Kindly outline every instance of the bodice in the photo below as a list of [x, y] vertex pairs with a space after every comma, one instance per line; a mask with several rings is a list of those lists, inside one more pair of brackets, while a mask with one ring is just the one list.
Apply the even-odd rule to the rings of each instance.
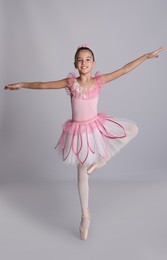
[[72, 115], [72, 119], [75, 121], [84, 121], [89, 120], [97, 115], [97, 108], [98, 100], [98, 96], [94, 97], [95, 98], [88, 99], [76, 98], [74, 95], [71, 99]]
[[97, 113], [97, 108], [99, 96], [99, 94], [102, 88], [101, 77], [98, 72], [97, 74], [96, 72], [94, 79], [95, 79], [95, 83], [92, 87], [87, 89], [81, 86], [77, 80], [75, 74], [69, 74], [69, 82], [68, 91], [71, 97], [72, 118], [75, 121], [86, 121], [96, 117]]

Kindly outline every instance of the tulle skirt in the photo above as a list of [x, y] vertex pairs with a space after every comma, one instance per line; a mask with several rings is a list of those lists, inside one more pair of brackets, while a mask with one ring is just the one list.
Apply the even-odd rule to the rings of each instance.
[[125, 119], [113, 118], [106, 114], [100, 113], [95, 117], [90, 120], [86, 121], [79, 121], [69, 120], [64, 124], [63, 131], [60, 138], [56, 148], [58, 152], [61, 156], [63, 161], [69, 164], [77, 165], [78, 164], [82, 164], [88, 166], [97, 161], [101, 158], [108, 159], [113, 157], [122, 148], [131, 140], [135, 137], [138, 132], [138, 129], [135, 123]]

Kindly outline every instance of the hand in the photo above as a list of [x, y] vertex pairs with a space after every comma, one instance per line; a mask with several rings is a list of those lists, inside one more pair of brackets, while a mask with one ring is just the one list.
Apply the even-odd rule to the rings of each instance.
[[22, 86], [22, 84], [20, 83], [14, 83], [16, 84], [11, 84], [4, 87], [4, 90], [19, 90]]
[[164, 50], [166, 49], [162, 47], [160, 47], [160, 48], [154, 51], [147, 54], [147, 57], [150, 58], [158, 58], [159, 57], [159, 53]]

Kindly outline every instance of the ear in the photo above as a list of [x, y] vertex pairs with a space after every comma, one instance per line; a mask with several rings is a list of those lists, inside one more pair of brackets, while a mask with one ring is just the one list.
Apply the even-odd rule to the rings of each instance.
[[76, 62], [74, 62], [74, 66], [76, 70], [77, 69]]
[[95, 60], [93, 63], [93, 68], [95, 68], [96, 64]]

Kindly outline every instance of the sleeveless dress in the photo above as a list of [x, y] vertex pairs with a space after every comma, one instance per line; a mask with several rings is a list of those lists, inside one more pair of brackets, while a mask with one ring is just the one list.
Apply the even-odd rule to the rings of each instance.
[[77, 79], [75, 74], [70, 73], [68, 79], [68, 86], [67, 91], [71, 98], [72, 119], [65, 122], [61, 136], [56, 146], [59, 154], [61, 154], [62, 160], [67, 163], [75, 165], [80, 164], [88, 166], [102, 158], [110, 159], [137, 134], [137, 128], [135, 124], [129, 120], [114, 118], [106, 114], [102, 113], [97, 113], [97, 107], [98, 103], [99, 95], [103, 87], [100, 74], [96, 73], [94, 77], [95, 81], [94, 86], [86, 90], [78, 83]]

